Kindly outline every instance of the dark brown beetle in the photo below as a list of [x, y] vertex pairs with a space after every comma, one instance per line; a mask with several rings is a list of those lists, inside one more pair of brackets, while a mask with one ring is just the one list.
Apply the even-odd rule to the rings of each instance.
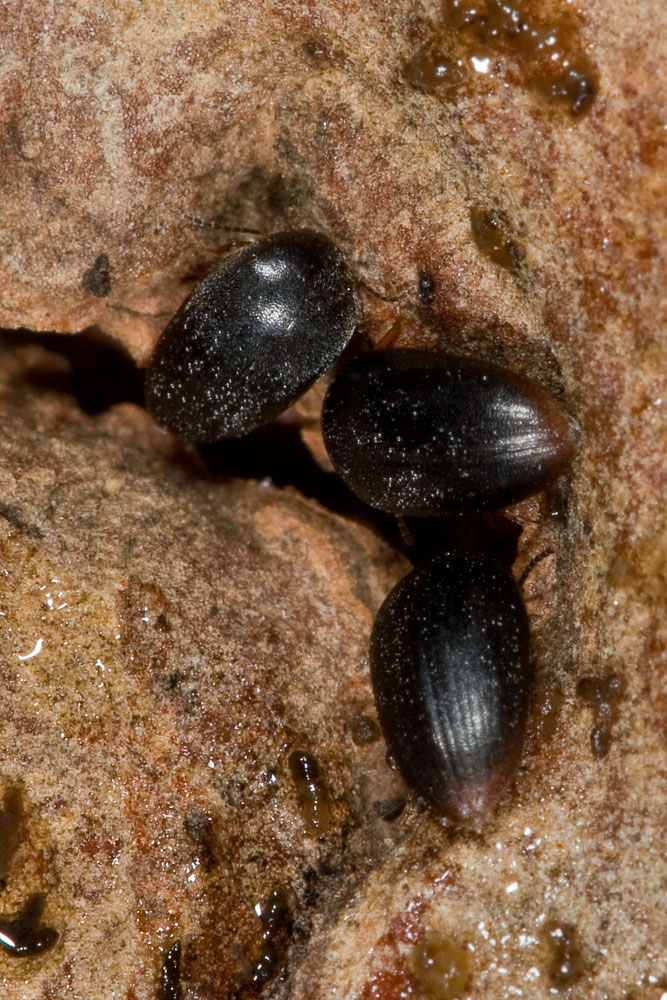
[[531, 679], [528, 620], [520, 592], [512, 577], [491, 560], [481, 556], [438, 557], [406, 576], [389, 594], [376, 617], [370, 644], [371, 678], [380, 721], [390, 753], [405, 781], [435, 810], [457, 822], [473, 819], [493, 807], [513, 772], [521, 754], [529, 705]]
[[293, 402], [329, 368], [351, 338], [357, 319], [357, 306], [351, 274], [343, 253], [324, 235], [308, 231], [293, 231], [266, 237], [229, 254], [193, 291], [163, 332], [145, 374], [146, 405], [159, 424], [193, 442], [209, 442], [246, 434], [273, 419]]
[[361, 355], [349, 363], [333, 381], [323, 404], [322, 427], [326, 448], [337, 473], [364, 502], [393, 514], [411, 516], [438, 516], [474, 512], [506, 506], [540, 490], [566, 469], [574, 451], [573, 427], [550, 396], [536, 382], [505, 369], [473, 359], [414, 349], [393, 349]]

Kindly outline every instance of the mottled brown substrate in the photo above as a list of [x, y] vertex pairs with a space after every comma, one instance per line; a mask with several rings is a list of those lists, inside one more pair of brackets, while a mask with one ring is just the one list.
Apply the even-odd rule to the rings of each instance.
[[[599, 92], [587, 113], [576, 118], [544, 97], [510, 50], [492, 51], [487, 74], [473, 70], [435, 94], [406, 80], [405, 67], [442, 26], [437, 3], [341, 0], [335, 3], [90, 3], [52, 4], [2, 4], [0, 323], [71, 332], [97, 322], [145, 361], [161, 328], [228, 237], [187, 221], [188, 216], [266, 230], [305, 225], [329, 232], [353, 258], [358, 278], [379, 293], [409, 292], [392, 306], [361, 285], [367, 332], [373, 340], [452, 349], [480, 355], [540, 378], [582, 427], [582, 444], [571, 478], [547, 496], [520, 505], [517, 574], [548, 549], [526, 578], [539, 689], [539, 719], [517, 780], [485, 833], [452, 834], [412, 808], [395, 825], [401, 846], [348, 900], [306, 889], [319, 847], [293, 819], [276, 833], [262, 821], [273, 795], [261, 768], [280, 771], [276, 816], [290, 816], [280, 747], [290, 725], [303, 752], [322, 742], [322, 769], [333, 789], [331, 841], [339, 846], [359, 751], [339, 735], [346, 697], [368, 699], [363, 660], [370, 617], [338, 611], [341, 552], [356, 551], [347, 528], [313, 528], [311, 506], [252, 487], [203, 487], [150, 455], [164, 436], [135, 445], [124, 414], [94, 425], [63, 413], [64, 428], [39, 417], [7, 417], [2, 496], [10, 545], [4, 687], [19, 722], [6, 722], [7, 781], [26, 773], [28, 806], [23, 888], [48, 891], [46, 916], [64, 935], [31, 987], [12, 985], [9, 1000], [33, 999], [51, 975], [54, 995], [100, 1000], [89, 970], [98, 966], [105, 995], [132, 970], [142, 1000], [174, 935], [214, 943], [182, 960], [204, 984], [217, 953], [225, 977], [238, 957], [218, 918], [229, 907], [243, 949], [260, 947], [249, 906], [279, 870], [312, 905], [305, 932], [294, 940], [288, 994], [296, 1000], [391, 1000], [427, 996], [412, 947], [434, 938], [473, 948], [463, 977], [473, 1000], [543, 999], [570, 985], [577, 1000], [650, 999], [667, 972], [665, 833], [667, 810], [667, 478], [665, 288], [667, 283], [665, 81], [667, 7], [659, 0], [593, 0], [574, 16], [573, 53], [590, 67]], [[626, 678], [606, 756], [593, 756], [591, 705], [576, 693], [578, 680], [616, 673]], [[184, 829], [181, 802], [203, 817], [187, 827], [224, 849], [208, 882], [184, 879], [203, 850]], [[331, 628], [306, 656], [313, 688], [293, 687], [307, 629]], [[65, 929], [74, 898], [80, 932], [90, 944], [67, 951]], [[265, 723], [272, 730], [270, 761], [249, 756]], [[69, 889], [67, 843], [92, 845], [69, 863], [83, 867]], [[125, 476], [103, 456], [140, 453]], [[468, 51], [449, 25], [445, 56]], [[172, 657], [180, 663], [172, 690], [159, 681]], [[78, 805], [57, 790], [74, 779], [82, 788]], [[244, 829], [238, 819], [248, 801], [258, 821]], [[260, 694], [235, 682], [261, 673]], [[76, 955], [90, 975], [74, 986]], [[365, 867], [351, 849], [344, 855], [363, 877]], [[44, 652], [18, 662], [41, 638]], [[213, 589], [224, 592], [215, 624]], [[558, 973], [560, 947], [571, 971]]]
[[[367, 673], [367, 642], [372, 612], [405, 566], [370, 534], [338, 519], [292, 493], [241, 481], [213, 484], [198, 478], [195, 469], [158, 455], [168, 440], [140, 411], [124, 406], [95, 421], [84, 417], [63, 397], [50, 393], [36, 404], [18, 372], [17, 358], [0, 355], [6, 388], [2, 395], [0, 544], [1, 682], [0, 791], [21, 787], [24, 813], [17, 841], [0, 836], [3, 863], [0, 916], [15, 914], [32, 893], [46, 893], [45, 922], [61, 934], [56, 946], [35, 960], [0, 954], [0, 986], [6, 1000], [61, 1000], [70, 995], [89, 1000], [156, 1000], [159, 971], [168, 948], [180, 939], [183, 986], [189, 997], [219, 1000], [250, 973], [261, 951], [261, 922], [252, 910], [278, 888], [287, 894], [297, 941], [318, 921], [319, 893], [359, 876], [381, 849], [385, 835], [374, 808], [383, 783], [398, 784], [384, 762], [383, 743], [355, 744], [352, 733], [360, 712], [374, 716]], [[327, 822], [314, 823], [287, 764], [294, 749], [309, 751], [320, 766], [316, 792], [327, 799]], [[48, 355], [27, 350], [33, 379], [50, 368]], [[275, 969], [287, 960], [291, 945], [283, 933]]]

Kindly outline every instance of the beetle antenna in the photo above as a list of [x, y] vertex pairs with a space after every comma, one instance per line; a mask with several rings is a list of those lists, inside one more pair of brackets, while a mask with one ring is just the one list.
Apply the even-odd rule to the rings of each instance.
[[389, 303], [396, 303], [401, 301], [415, 291], [415, 285], [411, 284], [407, 286], [400, 291], [393, 295], [389, 295], [385, 293], [380, 292], [362, 278], [356, 277], [357, 282], [365, 288], [376, 298]]
[[554, 550], [551, 548], [547, 548], [531, 558], [521, 574], [518, 581], [518, 585], [522, 587], [526, 579], [535, 567], [537, 565], [543, 560], [549, 556], [554, 554]]
[[405, 517], [401, 515], [396, 515], [396, 521], [403, 544], [410, 548], [415, 545], [415, 540], [407, 524]]
[[409, 795], [398, 796], [393, 801], [386, 803], [386, 809], [364, 823], [359, 827], [364, 831], [376, 829], [382, 822], [393, 822], [403, 817], [409, 800]]
[[249, 237], [248, 242], [252, 242], [255, 239], [267, 235], [267, 234], [257, 230], [240, 227], [230, 227], [215, 221], [202, 219], [189, 213], [177, 212], [179, 218], [199, 228], [208, 229], [234, 236], [245, 236]]
[[[357, 279], [373, 295], [384, 302], [395, 303], [403, 301], [406, 297], [411, 296], [416, 292], [418, 302], [423, 306], [431, 306], [436, 294], [436, 285], [433, 276], [425, 270], [418, 270], [416, 286], [412, 283], [392, 295], [381, 293], [361, 278]], [[356, 261], [357, 267], [360, 263]]]

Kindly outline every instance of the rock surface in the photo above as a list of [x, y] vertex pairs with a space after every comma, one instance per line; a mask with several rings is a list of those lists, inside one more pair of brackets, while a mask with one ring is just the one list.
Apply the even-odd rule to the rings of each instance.
[[[383, 568], [386, 552], [367, 537], [298, 500], [250, 486], [205, 486], [174, 461], [168, 438], [150, 433], [135, 410], [90, 422], [52, 399], [45, 413], [17, 384], [9, 394], [2, 471], [8, 556], [5, 687], [20, 724], [7, 720], [5, 780], [26, 782], [26, 846], [6, 884], [8, 913], [31, 891], [48, 890], [46, 917], [63, 937], [28, 978], [5, 958], [11, 1000], [73, 995], [98, 1000], [95, 972], [125, 1000], [153, 999], [164, 950], [182, 937], [185, 1000], [221, 1000], [261, 934], [251, 907], [266, 890], [261, 858], [292, 887], [297, 912], [287, 983], [270, 987], [298, 1000], [415, 1000], [543, 998], [568, 990], [579, 1000], [655, 1000], [667, 987], [667, 925], [664, 919], [667, 749], [667, 357], [664, 288], [667, 282], [665, 80], [667, 8], [656, 0], [628, 5], [592, 0], [579, 12], [523, 6], [530, 25], [552, 24], [595, 99], [576, 117], [571, 100], [552, 101], [528, 51], [460, 26], [456, 4], [389, 2], [187, 4], [26, 3], [2, 7], [2, 191], [0, 195], [0, 323], [73, 332], [95, 323], [124, 342], [141, 363], [196, 277], [218, 257], [227, 235], [190, 219], [264, 231], [306, 225], [332, 234], [354, 261], [365, 310], [364, 332], [374, 341], [442, 347], [489, 358], [540, 378], [582, 427], [581, 451], [568, 482], [509, 513], [521, 530], [517, 561], [532, 618], [538, 686], [535, 724], [521, 773], [488, 828], [462, 833], [443, 828], [412, 804], [394, 824], [345, 820], [366, 815], [360, 774], [381, 776], [381, 740], [362, 752], [340, 738], [348, 688], [366, 714], [365, 631], [383, 586], [371, 575], [371, 597], [350, 608], [341, 550], [362, 578]], [[335, 798], [328, 844], [304, 835], [282, 770], [275, 813], [286, 825], [274, 843], [263, 822], [272, 800], [259, 775], [292, 737], [307, 751], [315, 740]], [[241, 722], [262, 729], [266, 721], [249, 686], [246, 701], [212, 709], [216, 688], [256, 668], [275, 728], [263, 760], [252, 763]], [[340, 634], [324, 631], [309, 662], [313, 687], [290, 690], [298, 635], [268, 614], [311, 627], [334, 603], [343, 600]], [[233, 869], [213, 853], [212, 876], [186, 883], [203, 849], [183, 834], [181, 802], [204, 819], [224, 810], [212, 841], [242, 861]], [[622, 673], [627, 687], [615, 706], [592, 705], [584, 678]], [[267, 652], [265, 666], [235, 660], [227, 629], [236, 613], [247, 646]], [[278, 635], [274, 665], [243, 595], [256, 598]], [[205, 618], [213, 603], [215, 552], [227, 559], [218, 625]], [[156, 680], [171, 657], [188, 666], [169, 691]], [[238, 818], [246, 800], [254, 809], [251, 841], [243, 845]], [[439, 47], [445, 82], [428, 83], [428, 53]], [[82, 784], [76, 806], [56, 789], [74, 776]], [[58, 613], [51, 577], [76, 596]], [[211, 529], [210, 494], [230, 496]], [[93, 683], [90, 670], [99, 658], [107, 672]], [[217, 681], [218, 649], [230, 672]], [[40, 638], [44, 652], [18, 662]]]
[[[60, 934], [56, 947], [33, 959], [0, 952], [0, 984], [6, 1000], [100, 999], [157, 1000], [161, 966], [169, 949], [180, 940], [184, 996], [212, 1000], [229, 996], [235, 986], [251, 979], [263, 946], [257, 913], [276, 889], [285, 893], [297, 942], [318, 918], [318, 896], [326, 885], [359, 878], [371, 859], [383, 855], [386, 836], [375, 804], [397, 780], [387, 766], [375, 723], [367, 673], [367, 642], [373, 611], [406, 564], [368, 532], [348, 524], [292, 493], [253, 483], [204, 481], [167, 446], [170, 440], [136, 407], [122, 406], [95, 420], [84, 417], [65, 396], [43, 391], [36, 397], [29, 384], [53, 371], [52, 356], [32, 349], [1, 357], [3, 374], [0, 484], [2, 733], [0, 811], [1, 918], [15, 915], [33, 894], [46, 894], [42, 921]], [[295, 779], [289, 760], [294, 751], [313, 755], [321, 776], [309, 784]], [[274, 974], [288, 958], [286, 927], [277, 928]], [[355, 741], [357, 731], [370, 732], [371, 743]]]

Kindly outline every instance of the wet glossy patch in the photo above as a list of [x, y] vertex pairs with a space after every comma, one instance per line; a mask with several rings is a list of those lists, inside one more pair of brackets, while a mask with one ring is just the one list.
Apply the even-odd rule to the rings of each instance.
[[564, 989], [572, 985], [581, 978], [585, 970], [585, 966], [578, 940], [578, 935], [575, 927], [569, 923], [552, 920], [546, 924], [544, 931], [545, 937], [550, 953], [550, 958], [547, 968], [548, 977], [553, 986], [559, 989]]
[[404, 78], [411, 85], [446, 99], [478, 87], [480, 83], [500, 77], [507, 83], [515, 84], [531, 91], [547, 103], [563, 107], [573, 118], [583, 115], [591, 108], [598, 91], [597, 74], [585, 50], [581, 35], [581, 24], [569, 9], [546, 11], [535, 4], [503, 0], [444, 0], [440, 23], [433, 24], [431, 34], [404, 66]]
[[456, 1000], [463, 995], [471, 980], [471, 966], [470, 953], [458, 943], [440, 934], [432, 933], [416, 946], [413, 958], [413, 968], [416, 979], [429, 1000]]
[[550, 739], [555, 733], [564, 698], [562, 691], [559, 687], [553, 684], [542, 684], [537, 687], [533, 701], [532, 713], [534, 726], [538, 735], [544, 739]]
[[45, 897], [41, 894], [36, 894], [30, 897], [20, 912], [14, 917], [0, 917], [0, 945], [5, 952], [17, 957], [34, 957], [52, 948], [58, 940], [59, 935], [56, 930], [41, 923], [41, 919], [45, 904]]
[[263, 902], [255, 906], [255, 913], [261, 924], [261, 944], [259, 948], [247, 962], [239, 977], [238, 988], [259, 988], [287, 973], [287, 958], [292, 922], [292, 916], [287, 895], [281, 887], [273, 890]]
[[161, 971], [160, 978], [160, 982], [157, 995], [157, 1000], [180, 1000], [181, 996], [181, 990], [180, 985], [181, 977], [180, 973], [181, 965], [181, 944], [179, 940], [173, 944], [166, 954]]
[[597, 757], [604, 757], [610, 749], [613, 732], [613, 727], [619, 716], [619, 706], [626, 689], [626, 681], [622, 674], [613, 671], [604, 677], [587, 677], [580, 680], [577, 686], [577, 695], [593, 709], [594, 719], [594, 725], [591, 734], [591, 747], [593, 754]]
[[302, 750], [295, 750], [289, 756], [288, 765], [297, 793], [297, 797], [304, 822], [309, 832], [313, 834], [323, 834], [330, 828], [331, 818], [331, 806], [329, 793], [322, 778], [319, 765], [317, 759], [311, 754]]
[[470, 210], [471, 229], [474, 241], [479, 249], [491, 260], [496, 264], [512, 273], [517, 273], [524, 259], [525, 255], [523, 248], [513, 238], [511, 234], [511, 228], [507, 218], [502, 212], [494, 210], [486, 210], [478, 205], [474, 205]]

